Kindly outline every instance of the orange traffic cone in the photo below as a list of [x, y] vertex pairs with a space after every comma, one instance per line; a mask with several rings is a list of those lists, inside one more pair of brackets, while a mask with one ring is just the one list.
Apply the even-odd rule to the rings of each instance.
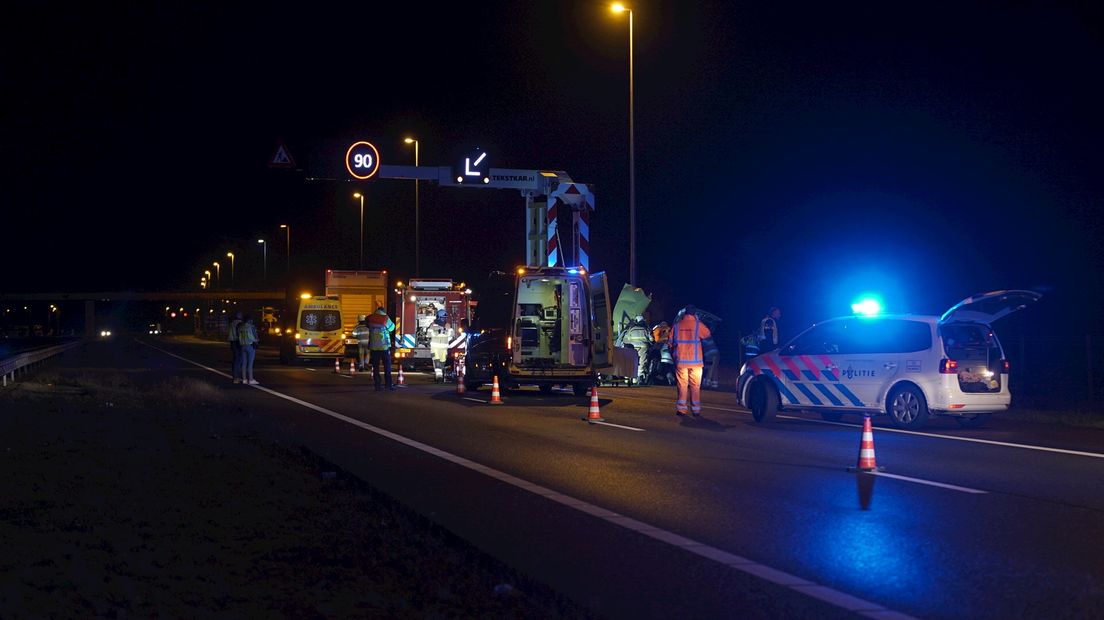
[[351, 360], [350, 362], [349, 371], [350, 375], [355, 375], [356, 373], [356, 360]]
[[401, 365], [399, 365], [398, 371], [397, 384], [401, 386], [405, 385], [403, 370]]
[[491, 396], [489, 403], [493, 405], [499, 405], [504, 403], [501, 399], [500, 392], [499, 383], [497, 375], [493, 375], [493, 382]]
[[857, 466], [847, 468], [851, 471], [881, 471], [883, 468], [876, 466], [871, 417], [869, 416], [864, 416], [864, 420]]
[[340, 358], [335, 358], [334, 367], [334, 372], [340, 374], [341, 370], [340, 365]]
[[587, 417], [585, 418], [588, 423], [600, 422], [604, 421], [600, 413], [600, 408], [597, 387], [596, 385], [592, 387], [591, 398]]
[[456, 392], [458, 395], [462, 395], [466, 393], [466, 388], [463, 376], [457, 376], [457, 385]]

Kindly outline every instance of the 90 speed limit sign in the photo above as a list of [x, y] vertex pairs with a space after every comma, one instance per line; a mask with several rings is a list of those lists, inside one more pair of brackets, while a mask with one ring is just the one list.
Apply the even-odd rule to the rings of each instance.
[[361, 180], [367, 180], [376, 175], [379, 169], [379, 153], [375, 146], [366, 141], [358, 141], [351, 145], [347, 151], [345, 163], [347, 170], [352, 177]]

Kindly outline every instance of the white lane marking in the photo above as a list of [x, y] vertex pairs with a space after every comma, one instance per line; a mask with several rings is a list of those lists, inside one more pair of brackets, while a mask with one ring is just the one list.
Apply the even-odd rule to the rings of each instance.
[[978, 494], [984, 494], [988, 493], [987, 491], [933, 481], [888, 473], [876, 471], [863, 472], [864, 473], [917, 483], [932, 486], [969, 493]]
[[[912, 617], [877, 604], [790, 574], [628, 517], [553, 490], [398, 434], [294, 397], [260, 386], [249, 386], [286, 400], [458, 465], [616, 525], [671, 545], [704, 558], [783, 586], [865, 617], [882, 619], [889, 618], [908, 620]], [[146, 343], [141, 343], [168, 355], [225, 377], [229, 376], [222, 372]]]
[[353, 377], [346, 375], [340, 374], [337, 376], [348, 379], [352, 379]]
[[647, 429], [633, 427], [601, 421], [593, 421], [587, 420], [589, 423], [602, 425], [625, 429], [634, 431], [645, 432]]
[[[938, 433], [918, 431], [888, 427], [877, 427], [877, 432], [887, 432], [958, 441], [1055, 453], [1096, 458], [1104, 458], [1104, 453], [1099, 453], [1065, 449], [968, 437], [946, 435]], [[776, 418], [802, 421], [825, 425], [834, 425], [860, 429], [863, 425], [843, 422], [834, 422], [809, 418], [778, 414]], [[744, 414], [751, 414], [745, 410], [702, 404], [703, 409], [712, 409]], [[653, 401], [654, 399], [621, 395], [622, 398]]]
[[307, 367], [309, 368], [306, 368], [304, 369], [312, 372], [316, 372], [316, 369]]
[[480, 399], [468, 397], [464, 397], [463, 399], [466, 400], [485, 404], [489, 401], [487, 401]]

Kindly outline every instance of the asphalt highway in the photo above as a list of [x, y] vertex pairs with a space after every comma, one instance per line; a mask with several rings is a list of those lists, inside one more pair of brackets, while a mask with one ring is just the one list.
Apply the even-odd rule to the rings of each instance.
[[[259, 386], [231, 385], [227, 346], [191, 338], [141, 338], [130, 364], [204, 379], [230, 390], [274, 432], [310, 448], [474, 544], [604, 616], [633, 618], [806, 617], [1031, 618], [1104, 617], [1104, 432], [995, 418], [985, 429], [961, 429], [952, 421], [935, 421], [923, 432], [897, 432], [876, 419], [873, 437], [879, 473], [854, 473], [861, 435], [859, 417], [832, 424], [810, 415], [783, 415], [771, 425], [757, 425], [729, 392], [704, 391], [702, 419], [675, 418], [673, 387], [598, 388], [602, 424], [587, 422], [589, 400], [558, 391], [542, 396], [535, 388], [502, 392], [503, 405], [490, 405], [490, 387], [459, 395], [454, 384], [437, 385], [427, 375], [406, 374], [406, 386], [392, 392], [374, 392], [370, 373], [336, 374], [332, 366], [281, 366], [273, 350], [261, 349], [255, 368]], [[120, 338], [114, 346], [136, 346]]]

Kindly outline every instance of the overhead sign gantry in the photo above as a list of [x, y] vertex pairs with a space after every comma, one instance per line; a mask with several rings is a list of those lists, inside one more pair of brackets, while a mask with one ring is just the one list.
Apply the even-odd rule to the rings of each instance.
[[531, 267], [554, 266], [581, 267], [589, 271], [590, 243], [590, 215], [595, 209], [593, 185], [574, 182], [565, 171], [489, 168], [490, 156], [481, 148], [470, 152], [456, 168], [449, 166], [417, 166], [380, 164], [377, 148], [365, 141], [357, 141], [347, 150], [345, 166], [352, 177], [359, 180], [374, 178], [411, 180], [434, 182], [441, 186], [518, 190], [526, 202], [526, 265]]

